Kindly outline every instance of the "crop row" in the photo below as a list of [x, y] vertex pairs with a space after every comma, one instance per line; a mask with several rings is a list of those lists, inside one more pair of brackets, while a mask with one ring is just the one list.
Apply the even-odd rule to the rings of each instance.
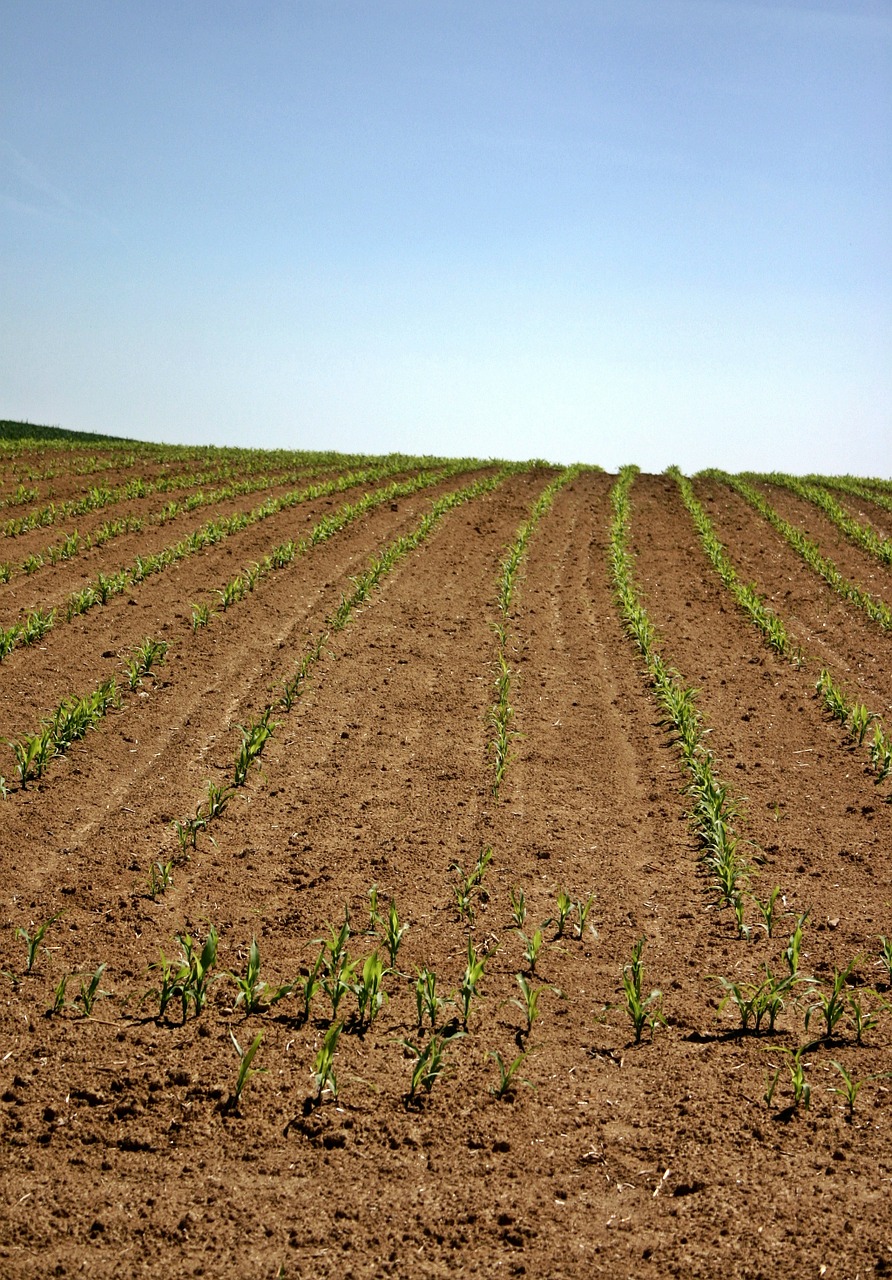
[[804, 500], [819, 508], [837, 528], [841, 530], [850, 540], [886, 565], [892, 564], [892, 542], [879, 536], [869, 527], [856, 520], [821, 486], [784, 473], [756, 474], [744, 473], [744, 479], [785, 488]]
[[[291, 678], [285, 681], [281, 695], [268, 705], [247, 725], [239, 728], [241, 739], [235, 758], [231, 783], [222, 789], [210, 783], [208, 800], [199, 804], [194, 815], [174, 823], [182, 852], [196, 844], [197, 837], [225, 808], [234, 789], [245, 784], [251, 764], [258, 760], [268, 742], [279, 726], [272, 716], [278, 712], [289, 712], [294, 705], [308, 676], [323, 656], [330, 636], [344, 629], [356, 610], [365, 603], [395, 566], [423, 542], [447, 512], [498, 487], [512, 468], [507, 468], [435, 500], [414, 531], [396, 539], [372, 558], [368, 569], [353, 580], [353, 590], [342, 597], [337, 607], [326, 621], [325, 628], [308, 647]], [[162, 854], [156, 865], [169, 866], [172, 860]]]
[[704, 864], [713, 877], [720, 905], [733, 908], [739, 934], [744, 932], [744, 892], [748, 869], [740, 854], [733, 824], [738, 812], [728, 787], [716, 778], [713, 755], [704, 744], [700, 716], [695, 705], [696, 691], [685, 684], [680, 674], [667, 664], [658, 649], [656, 632], [639, 597], [632, 570], [632, 557], [629, 544], [631, 515], [630, 492], [639, 468], [624, 466], [610, 494], [614, 516], [610, 536], [610, 565], [622, 620], [642, 656], [653, 689], [664, 714], [664, 724], [673, 731], [689, 779], [686, 791], [692, 798], [692, 823], [702, 846]]
[[510, 701], [512, 674], [508, 659], [510, 646], [509, 627], [512, 603], [517, 577], [529, 540], [542, 517], [550, 508], [558, 491], [574, 480], [583, 468], [577, 465], [565, 468], [543, 491], [533, 504], [529, 516], [521, 525], [505, 559], [501, 562], [497, 596], [498, 618], [494, 625], [498, 646], [496, 662], [497, 668], [495, 683], [496, 697], [490, 712], [490, 724], [492, 731], [490, 746], [494, 761], [493, 796], [498, 797], [502, 781], [510, 759], [510, 747], [513, 736], [511, 725], [513, 710]]
[[[132, 565], [122, 567], [108, 574], [99, 573], [94, 581], [69, 596], [65, 612], [66, 621], [83, 614], [149, 577], [162, 572], [170, 566], [259, 522], [302, 503], [319, 499], [386, 476], [386, 469], [372, 468], [364, 472], [348, 473], [334, 480], [309, 486], [268, 501], [246, 513], [237, 513], [216, 521], [208, 521], [188, 536], [156, 553], [136, 557]], [[33, 642], [27, 621], [0, 631], [0, 660], [15, 647]], [[41, 627], [40, 638], [57, 623], [56, 609], [39, 614]]]
[[892, 611], [887, 604], [845, 578], [831, 559], [823, 555], [817, 545], [802, 532], [779, 515], [761, 494], [743, 479], [714, 468], [698, 473], [704, 477], [719, 481], [737, 492], [762, 515], [817, 574], [844, 599], [853, 603], [884, 630], [892, 630]]
[[[246, 1085], [262, 1069], [255, 1066], [265, 1030], [262, 1019], [274, 1009], [296, 1029], [314, 1023], [324, 1031], [309, 1068], [311, 1086], [304, 1109], [339, 1097], [338, 1056], [342, 1036], [352, 1036], [368, 1050], [367, 1037], [389, 1004], [399, 1005], [386, 1040], [408, 1060], [405, 1099], [414, 1105], [430, 1092], [454, 1061], [455, 1045], [467, 1036], [484, 1034], [487, 969], [500, 948], [477, 947], [468, 931], [464, 964], [453, 987], [425, 962], [411, 970], [402, 968], [400, 953], [412, 925], [400, 916], [394, 898], [385, 907], [374, 884], [368, 892], [368, 925], [357, 933], [346, 904], [341, 922], [327, 924], [324, 935], [306, 943], [314, 958], [289, 979], [271, 982], [264, 976], [259, 945], [252, 937], [243, 971], [219, 966], [220, 934], [210, 923], [202, 940], [185, 931], [174, 936], [180, 954], [168, 955], [162, 948], [148, 969], [148, 988], [123, 997], [119, 1040], [127, 1025], [153, 1019], [159, 1027], [182, 1025], [216, 1007], [235, 1051], [234, 1082], [225, 1106], [237, 1111]], [[810, 1104], [809, 1056], [822, 1048], [838, 1049], [848, 1028], [850, 1054], [865, 1047], [891, 1008], [887, 996], [892, 987], [892, 939], [879, 937], [879, 952], [869, 958], [885, 975], [885, 993], [856, 973], [867, 957], [854, 958], [823, 981], [802, 969], [807, 914], [798, 918], [778, 958], [752, 979], [709, 974], [705, 980], [719, 989], [717, 1018], [730, 1006], [738, 1021], [729, 1034], [763, 1041], [774, 1038], [763, 1100], [770, 1109], [784, 1074], [793, 1096], [789, 1109]], [[554, 948], [583, 937], [583, 920], [569, 933], [566, 893], [558, 894], [557, 911], [537, 932], [536, 947], [523, 931], [512, 892], [512, 918], [498, 928], [506, 951], [524, 945], [515, 979], [516, 997], [497, 999], [496, 1008], [516, 1007], [522, 1023], [514, 1029], [515, 1054], [487, 1051], [496, 1073], [489, 1092], [505, 1100], [525, 1081], [521, 1073], [535, 1048], [529, 1038], [542, 1012], [541, 999], [570, 997], [537, 977], [537, 966], [544, 946]], [[643, 938], [638, 939], [619, 975], [620, 998], [594, 1008], [595, 1021], [603, 1022], [617, 1009], [629, 1020], [635, 1045], [671, 1022], [660, 989], [646, 989]], [[92, 1018], [98, 1002], [114, 994], [101, 987], [109, 968], [103, 961], [94, 969], [62, 973], [53, 987], [48, 1017]], [[22, 966], [5, 972], [17, 990], [40, 976], [45, 939], [58, 915], [15, 931], [26, 950]], [[882, 1076], [861, 1076], [832, 1057], [838, 1081], [829, 1091], [843, 1098], [850, 1121], [861, 1089]], [[243, 1049], [231, 1020], [260, 1019], [260, 1028]], [[778, 911], [767, 916], [766, 933], [772, 939], [779, 923]], [[790, 1015], [802, 1020], [807, 1041], [799, 1044]], [[222, 981], [231, 993], [221, 1008], [214, 998]], [[371, 950], [351, 951], [357, 938], [373, 939]], [[549, 925], [555, 930], [546, 943], [540, 935]], [[777, 1042], [777, 1035], [794, 1036], [794, 1044]], [[369, 1066], [364, 1067], [362, 1081], [369, 1084]]]
[[[109, 709], [120, 705], [120, 695], [115, 678], [102, 681], [90, 694], [82, 696], [73, 695], [63, 700], [50, 717], [43, 720], [39, 729], [17, 741], [10, 741], [22, 789], [26, 787], [29, 780], [42, 777], [51, 761], [65, 754], [72, 744], [80, 740], [101, 721]], [[146, 638], [124, 662], [130, 689], [135, 689], [146, 675], [164, 659], [168, 646], [165, 642]], [[0, 792], [5, 798], [7, 794], [5, 778], [0, 777]]]
[[[205, 492], [201, 489], [182, 502], [169, 501], [157, 511], [144, 518], [132, 516], [105, 522], [91, 533], [82, 534], [77, 530], [71, 531], [58, 543], [31, 554], [16, 567], [7, 561], [0, 564], [0, 581], [8, 582], [16, 572], [32, 575], [47, 563], [52, 565], [69, 559], [94, 546], [102, 546], [113, 538], [126, 533], [139, 532], [148, 524], [162, 526], [170, 521], [199, 508], [218, 504], [224, 501], [296, 481], [307, 476], [307, 469], [300, 469], [277, 476], [268, 476], [236, 482]], [[206, 473], [204, 477], [196, 476], [183, 477], [183, 489], [208, 482]], [[144, 487], [147, 495], [161, 487], [164, 481], [148, 487], [141, 480], [125, 488]]]
[[[768, 609], [755, 587], [746, 585], [741, 582], [724, 546], [717, 537], [707, 514], [696, 498], [690, 481], [674, 466], [666, 470], [677, 482], [685, 505], [691, 515], [707, 556], [723, 583], [772, 649], [792, 663], [798, 670], [807, 665], [801, 647], [791, 639], [781, 618], [776, 611]], [[879, 713], [872, 712], [862, 703], [849, 700], [825, 666], [815, 687], [829, 713], [847, 730], [852, 740], [859, 746], [863, 745], [867, 728], [874, 724], [874, 736], [869, 748], [871, 764], [877, 775], [876, 783], [884, 782], [892, 769], [892, 743], [886, 734]]]

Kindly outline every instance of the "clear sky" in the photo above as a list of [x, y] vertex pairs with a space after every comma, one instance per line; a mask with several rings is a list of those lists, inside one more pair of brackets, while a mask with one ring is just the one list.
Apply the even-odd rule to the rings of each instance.
[[573, 460], [658, 470], [668, 465], [892, 474], [892, 2], [885, 0], [117, 0], [2, 0], [0, 7], [0, 416], [172, 442]]

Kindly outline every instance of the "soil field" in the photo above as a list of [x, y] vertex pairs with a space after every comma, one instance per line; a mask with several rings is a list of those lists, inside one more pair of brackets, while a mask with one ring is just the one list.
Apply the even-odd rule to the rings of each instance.
[[[683, 491], [681, 477], [435, 460], [325, 458], [170, 452], [123, 444], [64, 448], [20, 440], [0, 454], [0, 523], [67, 502], [63, 516], [0, 539], [0, 771], [0, 991], [0, 1275], [433, 1277], [446, 1275], [868, 1277], [892, 1274], [892, 944], [892, 781], [882, 764], [892, 726], [892, 631], [818, 572], [737, 486], [710, 472]], [[892, 570], [808, 498], [767, 477], [747, 477], [750, 488], [872, 601], [892, 603]], [[710, 561], [684, 492], [707, 520], [738, 576], [786, 627], [787, 647], [768, 643]], [[697, 813], [691, 761], [714, 777], [733, 871], [723, 891]], [[887, 489], [832, 493], [835, 502], [881, 545], [892, 527]], [[688, 752], [654, 685], [663, 669], [696, 711], [697, 744]], [[617, 584], [624, 567], [663, 665], [637, 644]], [[75, 505], [99, 485], [110, 495], [102, 508]]]

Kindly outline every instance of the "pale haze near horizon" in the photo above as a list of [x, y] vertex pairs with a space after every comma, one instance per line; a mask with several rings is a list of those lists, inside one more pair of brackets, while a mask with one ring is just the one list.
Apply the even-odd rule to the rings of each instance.
[[0, 21], [0, 416], [163, 442], [523, 458], [664, 466], [892, 474], [892, 6], [867, 0], [661, 0], [437, 2], [322, 0], [302, 4], [6, 1]]

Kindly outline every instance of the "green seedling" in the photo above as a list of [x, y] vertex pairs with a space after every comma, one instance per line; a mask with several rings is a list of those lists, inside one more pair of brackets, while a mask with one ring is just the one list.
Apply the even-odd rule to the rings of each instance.
[[429, 1094], [435, 1083], [442, 1077], [446, 1070], [446, 1049], [452, 1040], [463, 1035], [464, 1031], [456, 1031], [448, 1035], [444, 1034], [432, 1035], [426, 1046], [422, 1047], [406, 1040], [399, 1041], [403, 1046], [415, 1059], [411, 1077], [408, 1098], [410, 1102], [415, 1100], [419, 1087]]
[[336, 965], [331, 965], [331, 955], [327, 957], [321, 982], [321, 986], [330, 1000], [332, 1008], [332, 1018], [337, 1018], [340, 1003], [344, 996], [353, 990], [356, 968], [358, 961], [351, 961], [347, 952], [343, 951], [339, 956]]
[[768, 938], [772, 937], [776, 921], [777, 909], [776, 904], [781, 892], [779, 886], [774, 888], [768, 898], [762, 902], [755, 894], [750, 895], [761, 917], [760, 927], [764, 928]]
[[233, 788], [220, 785], [209, 780], [208, 785], [208, 798], [201, 805], [196, 816], [204, 823], [211, 821], [222, 814], [234, 793]]
[[488, 956], [478, 956], [469, 936], [467, 952], [467, 963], [458, 992], [460, 1006], [462, 1014], [462, 1026], [466, 1032], [471, 1004], [478, 993], [478, 985], [484, 974]]
[[657, 1025], [667, 1025], [661, 1009], [662, 993], [655, 988], [645, 999], [642, 994], [644, 977], [643, 950], [646, 939], [642, 936], [633, 947], [632, 960], [623, 967], [622, 978], [625, 1001], [625, 1009], [633, 1025], [636, 1044], [640, 1043], [645, 1027], [649, 1027], [652, 1038]]
[[391, 968], [395, 968], [397, 956], [402, 940], [410, 927], [406, 924], [400, 924], [395, 902], [391, 900], [386, 917], [382, 920], [378, 917], [382, 931], [382, 937], [388, 952]]
[[141, 683], [142, 677], [148, 675], [154, 666], [162, 662], [169, 648], [168, 642], [160, 640], [155, 640], [146, 637], [136, 649], [132, 657], [124, 663], [128, 674], [130, 688], [134, 689]]
[[109, 994], [98, 987], [107, 965], [103, 962], [86, 983], [81, 979], [79, 992], [72, 1003], [73, 1007], [80, 1005], [84, 1017], [90, 1017], [96, 1000]]
[[69, 975], [64, 975], [60, 980], [54, 990], [53, 1003], [48, 1013], [55, 1015], [61, 1014], [65, 1009], [67, 986]]
[[503, 1100], [512, 1096], [517, 1082], [521, 1083], [531, 1088], [536, 1088], [530, 1081], [520, 1076], [519, 1071], [529, 1053], [533, 1050], [527, 1049], [518, 1054], [510, 1064], [506, 1064], [501, 1055], [498, 1051], [491, 1051], [488, 1056], [492, 1058], [496, 1063], [499, 1074], [499, 1080], [497, 1085], [490, 1086], [490, 1090], [496, 1098]]
[[25, 789], [29, 779], [41, 777], [50, 761], [55, 754], [55, 745], [50, 725], [46, 726], [43, 730], [25, 737], [22, 742], [8, 741], [14, 753], [22, 789]]
[[584, 902], [580, 900], [575, 903], [575, 907], [577, 915], [576, 932], [576, 938], [581, 939], [584, 937], [589, 915], [595, 901], [595, 895], [593, 892]]
[[182, 855], [186, 856], [189, 848], [195, 849], [197, 845], [197, 835], [207, 824], [205, 818], [197, 814], [195, 817], [187, 818], [180, 820], [174, 820], [173, 824], [177, 837]]
[[485, 902], [486, 895], [483, 887], [486, 873], [493, 856], [492, 847], [487, 847], [481, 852], [473, 869], [466, 875], [460, 865], [456, 862], [451, 865], [451, 869], [459, 874], [459, 883], [453, 889], [460, 917], [469, 924], [473, 923], [474, 913], [474, 898], [479, 897]]
[[805, 1029], [808, 1030], [812, 1016], [817, 1013], [824, 1024], [823, 1039], [829, 1040], [833, 1037], [836, 1027], [846, 1014], [848, 1004], [846, 986], [857, 961], [853, 960], [844, 970], [835, 969], [833, 979], [828, 991], [817, 991], [814, 1003], [809, 1006], [805, 1014]]
[[513, 925], [518, 929], [522, 929], [526, 918], [526, 902], [524, 892], [522, 888], [517, 888], [516, 890], [512, 888], [509, 892]]
[[524, 944], [523, 958], [526, 960], [531, 977], [535, 975], [536, 967], [544, 942], [543, 928], [537, 928], [532, 937], [527, 937], [523, 932], [519, 932]]
[[858, 1082], [841, 1063], [836, 1060], [831, 1060], [832, 1064], [839, 1073], [842, 1078], [843, 1083], [842, 1087], [830, 1086], [830, 1092], [841, 1095], [845, 1098], [848, 1110], [846, 1118], [849, 1123], [853, 1123], [854, 1107], [858, 1094], [863, 1086], [868, 1083], [881, 1078], [887, 1078], [891, 1073], [887, 1072], [868, 1075]]
[[864, 738], [871, 723], [879, 718], [875, 713], [869, 712], [865, 704], [853, 704], [849, 710], [849, 727], [859, 746], [863, 744]]
[[242, 1093], [247, 1084], [254, 1075], [264, 1072], [266, 1068], [253, 1068], [252, 1063], [262, 1041], [263, 1035], [262, 1031], [258, 1033], [247, 1050], [242, 1049], [232, 1030], [230, 1030], [230, 1037], [239, 1059], [239, 1067], [234, 1091], [232, 1095], [232, 1104], [237, 1110], [239, 1106]]
[[798, 974], [804, 925], [810, 913], [810, 909], [798, 917], [795, 929], [790, 937], [787, 947], [784, 952], [784, 958], [791, 976]]
[[377, 883], [374, 883], [368, 891], [369, 909], [369, 927], [368, 932], [373, 934], [384, 928], [384, 922], [379, 909], [379, 893]]
[[256, 938], [252, 938], [246, 970], [243, 976], [230, 971], [227, 976], [232, 979], [238, 989], [234, 1008], [243, 1003], [246, 1017], [270, 1007], [291, 994], [295, 984], [284, 984], [271, 992], [268, 983], [260, 978], [261, 963], [259, 949]]
[[416, 999], [417, 1017], [417, 1025], [421, 1031], [425, 1015], [429, 1018], [432, 1031], [436, 1029], [438, 1019], [442, 1009], [449, 1003], [446, 999], [438, 995], [436, 989], [436, 974], [425, 965], [417, 974], [414, 986]]
[[878, 1025], [880, 1018], [879, 1011], [866, 1008], [863, 1003], [864, 997], [872, 997], [879, 1000], [878, 993], [870, 988], [853, 989], [847, 992], [847, 1005], [846, 1018], [855, 1031], [856, 1043], [860, 1046], [863, 1042], [863, 1036], [872, 1030]]
[[539, 999], [544, 987], [535, 988], [522, 973], [515, 974], [521, 994], [521, 998], [512, 998], [511, 1002], [519, 1008], [526, 1018], [526, 1026], [525, 1033], [529, 1034], [536, 1019], [539, 1011], [538, 1007]]
[[[786, 1055], [791, 1084], [793, 1091], [793, 1108], [797, 1108], [801, 1102], [805, 1109], [809, 1109], [811, 1088], [805, 1077], [805, 1064], [802, 1060], [802, 1055], [812, 1046], [806, 1045], [796, 1049], [780, 1047], [771, 1051]], [[770, 1108], [783, 1067], [779, 1067], [769, 1082], [764, 1096], [766, 1104]]]
[[24, 941], [26, 948], [26, 974], [30, 974], [34, 968], [41, 945], [49, 927], [59, 919], [61, 913], [57, 913], [35, 929], [33, 935], [28, 933], [24, 927], [18, 927], [15, 932], [15, 937]]
[[870, 749], [870, 757], [872, 766], [877, 774], [875, 781], [877, 785], [886, 780], [892, 770], [892, 743], [879, 725], [875, 725], [874, 736]]
[[785, 1005], [785, 998], [796, 982], [802, 980], [798, 974], [791, 974], [780, 980], [766, 967], [764, 980], [753, 982], [736, 981], [713, 975], [711, 979], [720, 983], [725, 993], [718, 1007], [719, 1014], [730, 1001], [736, 1007], [741, 1023], [741, 1034], [747, 1034], [751, 1029], [754, 1034], [759, 1034], [763, 1021], [767, 1020], [767, 1029], [770, 1034], [774, 1032], [777, 1018]]
[[881, 948], [879, 955], [879, 962], [886, 971], [886, 980], [888, 985], [892, 985], [892, 938], [888, 939], [882, 935], [878, 938]]
[[293, 984], [293, 992], [303, 999], [303, 1008], [300, 1015], [303, 1022], [308, 1022], [313, 998], [321, 988], [322, 982], [321, 975], [327, 950], [326, 944], [322, 942], [314, 965], [306, 973], [299, 976]]
[[364, 961], [357, 981], [353, 983], [352, 989], [357, 998], [359, 1026], [361, 1031], [369, 1027], [388, 998], [382, 984], [387, 971], [377, 950]]
[[567, 920], [574, 907], [574, 902], [562, 887], [557, 896], [557, 921], [556, 919], [557, 932], [556, 937], [559, 938], [563, 937]]
[[731, 903], [734, 911], [738, 938], [749, 940], [752, 935], [752, 927], [745, 923], [745, 902], [743, 893], [737, 891]]
[[328, 1029], [324, 1037], [322, 1045], [316, 1055], [311, 1073], [315, 1090], [315, 1102], [320, 1103], [324, 1092], [329, 1092], [333, 1098], [337, 1098], [338, 1090], [337, 1078], [333, 1068], [333, 1064], [338, 1042], [343, 1026], [342, 1022], [334, 1021]]
[[207, 604], [193, 604], [191, 607], [191, 624], [193, 632], [209, 624], [211, 617], [211, 607]]
[[172, 859], [165, 861], [157, 859], [150, 868], [148, 883], [148, 889], [149, 895], [153, 901], [165, 893], [172, 884], [173, 863]]
[[250, 765], [258, 759], [269, 739], [279, 725], [270, 722], [272, 707], [267, 707], [260, 719], [247, 726], [238, 726], [242, 737], [241, 745], [237, 754], [233, 781], [233, 785], [237, 787], [244, 785]]
[[193, 938], [187, 934], [175, 936], [181, 947], [181, 960], [177, 965], [167, 958], [162, 950], [160, 960], [150, 965], [150, 970], [157, 970], [161, 976], [160, 987], [147, 992], [147, 998], [157, 998], [159, 1002], [159, 1017], [164, 1018], [169, 1003], [174, 999], [180, 999], [182, 1010], [182, 1023], [186, 1021], [190, 1004], [198, 1017], [207, 1001], [211, 986], [216, 979], [210, 975], [216, 960], [219, 937], [216, 929], [211, 925], [205, 944], [199, 951]]

